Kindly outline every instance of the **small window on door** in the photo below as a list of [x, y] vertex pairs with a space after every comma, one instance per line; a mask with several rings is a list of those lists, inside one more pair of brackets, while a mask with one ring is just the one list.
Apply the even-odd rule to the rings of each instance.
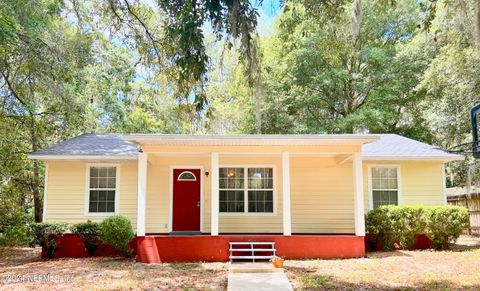
[[195, 174], [189, 171], [184, 171], [179, 175], [177, 180], [180, 181], [195, 181], [197, 180]]

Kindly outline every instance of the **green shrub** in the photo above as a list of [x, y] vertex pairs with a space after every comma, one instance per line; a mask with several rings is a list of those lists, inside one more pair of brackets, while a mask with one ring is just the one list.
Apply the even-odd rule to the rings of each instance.
[[5, 246], [23, 246], [28, 245], [30, 239], [29, 235], [28, 226], [33, 220], [33, 216], [25, 211], [25, 209], [21, 208], [12, 208], [6, 209], [2, 206], [0, 209], [0, 231], [2, 234], [0, 237], [0, 245]]
[[133, 238], [134, 234], [131, 222], [127, 217], [121, 216], [110, 216], [102, 221], [100, 224], [100, 237], [101, 241], [110, 245], [116, 249], [120, 254], [127, 257], [131, 255], [131, 252], [129, 244]]
[[84, 245], [86, 250], [90, 256], [93, 256], [98, 247], [98, 243], [100, 234], [100, 226], [98, 223], [88, 220], [87, 222], [81, 223], [76, 224], [72, 225], [70, 229], [72, 233], [78, 236], [82, 241]]
[[437, 207], [427, 207], [428, 225], [428, 231], [427, 235], [432, 241], [433, 246], [438, 249], [444, 249], [448, 248], [448, 243], [452, 243], [456, 241], [465, 228], [469, 227], [470, 223], [468, 210], [464, 207], [456, 206], [441, 206]]
[[33, 244], [39, 244], [43, 249], [46, 253], [49, 258], [53, 257], [58, 247], [57, 239], [63, 235], [67, 229], [67, 225], [64, 223], [47, 222], [45, 223], [35, 223], [31, 225], [31, 231], [33, 239]]
[[374, 241], [373, 240], [374, 250], [376, 245], [382, 243], [384, 249], [392, 249], [394, 246], [395, 239], [393, 218], [391, 216], [390, 206], [381, 206], [367, 213], [365, 220], [366, 224], [366, 230]]
[[369, 234], [369, 242], [375, 245], [382, 245], [384, 250], [390, 250], [399, 247], [406, 249], [411, 249], [418, 235], [425, 234], [432, 240], [433, 246], [437, 248], [448, 246], [448, 242], [454, 242], [462, 232], [464, 228], [468, 227], [469, 219], [468, 212], [465, 208], [456, 206], [420, 207], [422, 206], [399, 206], [390, 205], [386, 206], [381, 206], [367, 213], [366, 218], [366, 229]]
[[9, 226], [5, 228], [3, 233], [1, 237], [0, 238], [0, 245], [7, 246], [23, 246], [28, 245], [30, 241], [28, 233], [27, 225], [12, 225], [14, 226]]
[[396, 215], [397, 219], [397, 228], [396, 228], [398, 240], [400, 245], [404, 249], [411, 249], [415, 242], [417, 236], [421, 234], [425, 234], [427, 230], [427, 224], [426, 217], [425, 208], [420, 206], [395, 206]]

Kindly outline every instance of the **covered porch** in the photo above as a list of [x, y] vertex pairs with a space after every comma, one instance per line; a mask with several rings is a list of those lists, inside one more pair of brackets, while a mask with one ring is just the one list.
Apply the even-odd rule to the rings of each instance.
[[[142, 135], [126, 135], [125, 139], [135, 141], [141, 150], [138, 157], [137, 217], [136, 222], [138, 260], [144, 262], [159, 262], [200, 260], [207, 261], [228, 261], [228, 244], [233, 241], [264, 241], [275, 242], [277, 255], [289, 258], [342, 258], [363, 256], [365, 252], [364, 243], [365, 229], [364, 214], [365, 204], [363, 168], [361, 154], [361, 144], [376, 140], [376, 136], [357, 136], [314, 138], [299, 137], [282, 140], [277, 137], [275, 141], [264, 138], [255, 140], [237, 138], [185, 138], [181, 139]], [[176, 183], [181, 181], [179, 173], [190, 172], [199, 184], [198, 213], [198, 228], [182, 232], [176, 220], [185, 219], [195, 219], [195, 206], [187, 213], [175, 214]], [[253, 197], [248, 188], [250, 169], [271, 169], [272, 185], [269, 194], [273, 201], [271, 206], [262, 208], [263, 213], [251, 212], [252, 201], [248, 199]], [[229, 214], [223, 200], [226, 192], [222, 174], [227, 169], [242, 169], [242, 190], [235, 189], [245, 201], [240, 206], [240, 210]]]

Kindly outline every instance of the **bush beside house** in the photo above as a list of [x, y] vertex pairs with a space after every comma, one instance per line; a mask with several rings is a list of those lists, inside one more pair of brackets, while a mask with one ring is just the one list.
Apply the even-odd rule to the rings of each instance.
[[82, 241], [88, 254], [93, 257], [95, 253], [99, 246], [100, 226], [98, 223], [88, 220], [87, 222], [75, 224], [70, 227], [71, 232], [79, 237]]
[[[128, 257], [132, 255], [132, 249], [135, 249], [135, 242], [133, 239], [135, 236], [131, 222], [128, 218], [121, 216], [112, 216], [105, 219], [100, 223], [89, 221], [68, 226], [67, 224], [51, 222], [43, 223], [35, 223], [30, 225], [29, 232], [31, 239], [30, 245], [34, 246], [38, 244], [42, 247], [42, 258], [67, 257], [104, 256], [120, 255]], [[68, 228], [71, 233], [65, 233]]]
[[127, 217], [115, 215], [116, 216], [111, 216], [103, 220], [100, 225], [100, 237], [101, 241], [114, 247], [121, 255], [129, 257], [131, 254], [130, 242], [135, 236], [131, 222]]
[[33, 245], [38, 244], [41, 246], [49, 258], [53, 258], [55, 253], [59, 247], [58, 242], [59, 237], [63, 236], [68, 226], [64, 223], [47, 222], [49, 223], [36, 223], [31, 225], [31, 232], [33, 240]]
[[469, 226], [469, 219], [468, 212], [464, 207], [454, 206], [433, 206], [429, 207], [413, 206], [399, 206], [390, 205], [386, 206], [381, 206], [369, 212], [366, 216], [366, 229], [368, 233], [367, 242], [371, 250], [413, 249], [412, 248], [419, 235], [426, 235], [432, 242], [432, 246], [437, 249], [443, 249], [448, 248], [448, 243], [455, 242], [464, 229]]

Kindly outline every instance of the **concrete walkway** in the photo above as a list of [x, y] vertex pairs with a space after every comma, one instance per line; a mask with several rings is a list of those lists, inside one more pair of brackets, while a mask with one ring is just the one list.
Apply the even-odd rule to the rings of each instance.
[[248, 290], [254, 290], [265, 291], [269, 290], [290, 291], [293, 289], [282, 269], [277, 269], [272, 267], [271, 263], [232, 263], [229, 268], [228, 281], [227, 291]]

